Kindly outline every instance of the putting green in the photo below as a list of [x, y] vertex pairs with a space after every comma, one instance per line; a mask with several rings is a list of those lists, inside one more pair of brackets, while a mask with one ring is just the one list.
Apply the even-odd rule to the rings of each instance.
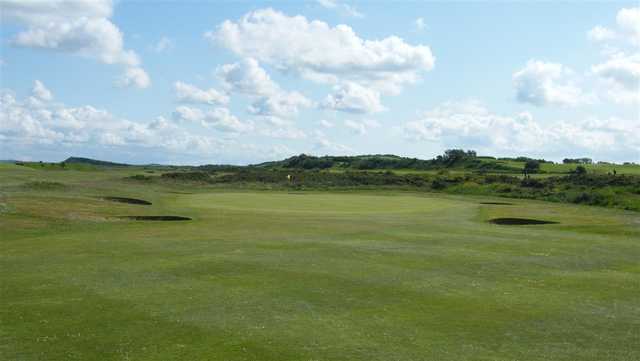
[[268, 212], [334, 214], [350, 213], [355, 214], [415, 213], [420, 212], [433, 212], [456, 207], [462, 207], [462, 203], [439, 198], [410, 195], [402, 195], [388, 196], [382, 195], [326, 193], [306, 193], [302, 192], [294, 193], [268, 193], [221, 193], [184, 195], [177, 201], [178, 205], [207, 209], [236, 210], [256, 212]]
[[[515, 200], [509, 205], [480, 204], [500, 199], [415, 194], [207, 191], [194, 186], [181, 188], [125, 183], [109, 173], [75, 172], [68, 178], [51, 170], [46, 179], [70, 184], [62, 189], [31, 189], [19, 185], [32, 180], [31, 172], [0, 174], [10, 184], [1, 189], [0, 232], [2, 272], [0, 322], [0, 355], [7, 360], [518, 360], [639, 360], [640, 352], [640, 218], [637, 213], [600, 208]], [[530, 218], [559, 222], [545, 225], [501, 226], [486, 221], [498, 217]], [[114, 217], [177, 215], [194, 219], [182, 222], [136, 222]], [[145, 206], [116, 203], [99, 199], [108, 195], [148, 200], [154, 204]]]

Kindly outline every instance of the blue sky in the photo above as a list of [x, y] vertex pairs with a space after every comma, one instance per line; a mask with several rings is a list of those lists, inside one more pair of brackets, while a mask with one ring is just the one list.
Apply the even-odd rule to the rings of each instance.
[[0, 83], [2, 104], [0, 111], [0, 159], [32, 159], [58, 161], [72, 155], [138, 163], [253, 163], [304, 153], [319, 155], [385, 153], [430, 158], [451, 147], [474, 149], [482, 154], [498, 156], [525, 155], [557, 160], [567, 157], [586, 156], [605, 161], [640, 161], [640, 10], [636, 2], [564, 3], [540, 2], [351, 2], [336, 0], [297, 2], [155, 2], [94, 0], [34, 2], [0, 0], [2, 11]]

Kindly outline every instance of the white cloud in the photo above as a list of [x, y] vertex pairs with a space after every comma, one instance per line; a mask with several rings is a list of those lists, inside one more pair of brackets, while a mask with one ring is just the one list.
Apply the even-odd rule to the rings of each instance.
[[174, 48], [175, 44], [173, 40], [163, 35], [157, 43], [152, 46], [152, 50], [158, 53], [162, 53], [163, 52], [168, 51]]
[[549, 125], [536, 121], [530, 113], [524, 112], [514, 116], [499, 115], [490, 111], [480, 103], [475, 101], [447, 102], [425, 113], [420, 119], [406, 122], [402, 127], [405, 138], [416, 141], [427, 141], [440, 143], [445, 147], [467, 147], [494, 154], [504, 154], [525, 153], [552, 156], [593, 155], [597, 158], [608, 157], [612, 159], [629, 159], [629, 155], [634, 154], [640, 157], [640, 142], [629, 134], [640, 134], [640, 124], [635, 120], [612, 118], [602, 120], [592, 119], [581, 121], [560, 121]]
[[356, 83], [350, 82], [337, 85], [334, 88], [335, 92], [327, 96], [324, 102], [320, 103], [322, 108], [353, 113], [374, 113], [382, 111], [386, 109], [380, 102], [380, 94], [375, 90], [361, 86]]
[[601, 26], [596, 26], [587, 33], [588, 38], [592, 41], [597, 42], [607, 42], [618, 39], [626, 40], [629, 43], [640, 47], [640, 7], [636, 7], [634, 8], [624, 8], [618, 11], [616, 18], [616, 30]]
[[301, 94], [297, 92], [278, 92], [269, 96], [261, 97], [249, 106], [249, 112], [255, 115], [270, 116], [289, 118], [297, 115], [299, 107], [310, 107], [313, 103]]
[[594, 42], [601, 42], [611, 40], [616, 38], [616, 33], [610, 29], [600, 26], [596, 26], [587, 33], [588, 39]]
[[126, 144], [126, 141], [121, 137], [115, 134], [111, 133], [104, 133], [99, 136], [99, 140], [100, 144], [107, 145], [117, 145], [121, 146]]
[[337, 7], [338, 5], [336, 0], [317, 0], [318, 3], [322, 6], [329, 9], [333, 9]]
[[607, 95], [612, 100], [617, 103], [629, 103], [640, 102], [640, 53], [628, 56], [621, 54], [616, 54], [609, 58], [606, 62], [591, 67], [592, 72], [599, 77], [604, 80], [604, 89], [606, 89]]
[[198, 103], [214, 105], [218, 104], [219, 105], [227, 104], [229, 101], [229, 97], [225, 94], [211, 88], [207, 90], [203, 90], [193, 85], [178, 81], [174, 83], [174, 87], [178, 101], [186, 103]]
[[617, 24], [621, 31], [630, 37], [632, 43], [636, 45], [640, 46], [640, 7], [636, 7], [632, 8], [624, 8], [620, 10], [617, 14], [616, 19]]
[[624, 8], [618, 11], [616, 18], [616, 29], [614, 30], [598, 26], [592, 29], [587, 35], [592, 39], [603, 43], [603, 54], [608, 58], [604, 61], [591, 67], [591, 74], [595, 75], [600, 81], [599, 93], [603, 94], [603, 97], [619, 104], [631, 104], [640, 103], [640, 53], [637, 47], [640, 46], [640, 7]]
[[325, 8], [339, 11], [346, 15], [354, 17], [361, 18], [365, 16], [351, 5], [344, 3], [339, 0], [318, 0], [316, 2]]
[[201, 109], [185, 106], [178, 106], [175, 110], [172, 115], [174, 119], [179, 121], [200, 122], [204, 117], [204, 113]]
[[589, 99], [573, 81], [574, 74], [571, 69], [561, 64], [534, 60], [530, 60], [523, 69], [518, 71], [513, 74], [513, 82], [516, 92], [516, 98], [519, 102], [528, 103], [538, 106], [553, 105], [573, 106], [590, 101]]
[[3, 0], [2, 5], [2, 18], [16, 21], [42, 24], [50, 22], [62, 22], [69, 19], [73, 19], [81, 17], [102, 18], [107, 18], [111, 17], [113, 10], [113, 4], [111, 0], [53, 0], [45, 2], [24, 1], [16, 0]]
[[122, 32], [109, 20], [113, 10], [113, 3], [109, 0], [91, 0], [77, 1], [65, 0], [37, 1], [3, 0], [2, 5], [2, 19], [19, 23], [27, 28], [17, 33], [11, 41], [13, 45], [17, 46], [52, 50], [96, 59], [104, 64], [119, 64], [125, 67], [126, 73], [121, 84], [131, 85], [142, 88], [149, 86], [150, 82], [148, 76], [140, 66], [140, 59], [134, 51], [125, 49]]
[[420, 78], [421, 73], [433, 69], [435, 60], [428, 46], [408, 44], [398, 37], [392, 36], [379, 40], [366, 40], [357, 36], [353, 29], [346, 25], [332, 27], [321, 21], [310, 21], [302, 16], [289, 16], [271, 9], [262, 9], [247, 14], [236, 22], [226, 20], [216, 30], [205, 33], [205, 37], [226, 47], [241, 57], [250, 57], [273, 66], [278, 70], [297, 74], [314, 81], [333, 84], [348, 81], [356, 82], [364, 86], [371, 86], [382, 92], [398, 93], [404, 84], [415, 82]]
[[261, 130], [260, 135], [266, 136], [274, 138], [294, 140], [301, 139], [305, 139], [307, 136], [305, 132], [299, 129], [291, 127], [286, 127], [282, 128], [270, 129], [268, 128]]
[[226, 64], [218, 68], [216, 73], [223, 82], [224, 86], [228, 91], [258, 96], [270, 95], [279, 91], [279, 86], [273, 82], [267, 73], [254, 58], [246, 58], [239, 62], [231, 64]]
[[213, 128], [223, 132], [230, 132], [239, 133], [253, 130], [253, 125], [250, 123], [246, 123], [241, 121], [236, 117], [230, 113], [229, 109], [220, 107], [205, 111], [196, 108], [185, 106], [178, 106], [173, 114], [173, 118], [178, 121], [186, 121], [199, 123], [203, 126]]
[[31, 100], [32, 96], [23, 102], [7, 91], [1, 91], [0, 96], [0, 136], [3, 140], [3, 144], [12, 149], [23, 147], [34, 150], [41, 146], [49, 146], [64, 154], [76, 149], [83, 151], [92, 148], [104, 149], [113, 147], [139, 152], [143, 149], [157, 149], [188, 154], [216, 154], [223, 144], [219, 141], [211, 137], [199, 134], [192, 134], [160, 117], [146, 123], [129, 121], [88, 105], [77, 107], [70, 107], [41, 98], [35, 105]]
[[350, 154], [354, 153], [353, 148], [330, 140], [323, 135], [318, 135], [315, 140], [314, 149], [318, 152], [322, 152], [336, 154], [334, 153], [341, 154]]
[[418, 31], [421, 31], [425, 29], [426, 28], [426, 24], [424, 20], [424, 18], [420, 17], [416, 19], [414, 23], [415, 27]]
[[36, 98], [42, 101], [49, 101], [53, 99], [53, 95], [52, 94], [44, 85], [41, 81], [37, 80], [34, 82], [34, 86], [32, 90], [32, 95]]
[[138, 67], [130, 67], [126, 69], [124, 74], [121, 78], [117, 83], [120, 86], [125, 87], [134, 86], [138, 88], [147, 88], [151, 83], [150, 79], [148, 75], [142, 68]]
[[334, 124], [331, 122], [325, 119], [321, 119], [320, 121], [320, 125], [325, 128], [330, 128], [334, 127]]
[[250, 124], [241, 122], [238, 118], [231, 114], [227, 108], [216, 108], [206, 113], [203, 119], [204, 124], [215, 128], [221, 131], [230, 132], [244, 132], [252, 130], [253, 126]]
[[272, 80], [268, 73], [264, 70], [256, 60], [252, 58], [246, 58], [239, 62], [231, 64], [226, 64], [218, 68], [216, 72], [222, 81], [227, 91], [248, 95], [254, 98], [254, 102], [249, 106], [248, 111], [252, 114], [262, 116], [272, 116], [286, 118], [290, 118], [297, 115], [299, 108], [309, 107], [314, 104], [303, 95], [297, 92], [288, 92], [280, 88], [280, 86]]
[[349, 128], [352, 132], [356, 134], [363, 135], [367, 134], [371, 128], [377, 128], [381, 126], [377, 121], [369, 119], [361, 120], [354, 120], [348, 119], [344, 121], [345, 127]]

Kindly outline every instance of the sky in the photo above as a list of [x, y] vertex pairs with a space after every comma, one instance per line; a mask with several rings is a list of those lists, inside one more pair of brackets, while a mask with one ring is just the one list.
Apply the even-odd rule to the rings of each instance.
[[392, 154], [429, 159], [449, 148], [472, 149], [483, 155], [532, 157], [560, 161], [566, 157], [590, 157], [597, 161], [640, 162], [640, 8], [636, 1], [596, 2], [451, 2], [318, 0], [293, 2], [221, 1], [0, 0], [0, 159], [60, 161], [72, 155], [128, 163], [217, 164], [252, 164], [302, 153], [319, 155]]

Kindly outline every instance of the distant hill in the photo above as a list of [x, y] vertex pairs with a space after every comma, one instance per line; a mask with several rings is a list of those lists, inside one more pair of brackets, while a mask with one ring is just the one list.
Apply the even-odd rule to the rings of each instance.
[[77, 157], [68, 157], [64, 162], [64, 163], [71, 164], [87, 164], [97, 166], [115, 166], [126, 167], [131, 166], [128, 164], [111, 162], [107, 161], [97, 160], [89, 158]]
[[451, 168], [505, 172], [519, 172], [522, 168], [505, 164], [491, 157], [478, 157], [474, 151], [467, 151], [460, 149], [452, 149], [433, 159], [426, 160], [415, 158], [402, 157], [394, 155], [386, 154], [347, 156], [323, 156], [319, 157], [303, 154], [295, 156], [279, 161], [267, 162], [254, 165], [254, 167], [265, 168], [311, 169], [326, 169], [331, 168], [364, 170], [375, 169], [434, 170], [446, 168]]

